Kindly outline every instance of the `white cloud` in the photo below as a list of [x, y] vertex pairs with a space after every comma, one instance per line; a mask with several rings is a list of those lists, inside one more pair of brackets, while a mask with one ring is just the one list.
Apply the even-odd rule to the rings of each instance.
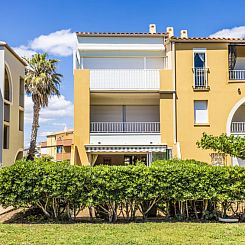
[[[73, 117], [73, 104], [71, 101], [64, 99], [66, 98], [62, 95], [59, 97], [55, 96], [50, 99], [49, 102], [49, 106], [45, 108], [42, 108], [40, 112], [40, 121], [39, 119], [40, 124], [46, 122], [55, 121], [65, 117]], [[33, 105], [32, 98], [28, 96], [25, 96], [25, 122], [26, 124], [30, 124], [32, 123], [33, 111]]]
[[238, 26], [240, 27], [236, 27], [228, 29], [223, 29], [219, 31], [217, 31], [217, 32], [210, 35], [210, 37], [216, 37], [233, 38], [245, 38], [245, 26]]
[[39, 133], [39, 137], [46, 137], [48, 135], [54, 133], [51, 131], [44, 131]]
[[38, 51], [41, 51], [46, 52], [53, 55], [62, 56], [68, 56], [72, 55], [73, 49], [75, 48], [76, 44], [76, 38], [75, 33], [71, 32], [69, 28], [64, 30], [60, 30], [46, 35], [41, 35], [37, 37], [32, 40], [26, 45], [22, 45], [13, 49], [21, 56], [24, 56], [29, 57]]
[[34, 50], [27, 49], [29, 48], [23, 45], [22, 45], [18, 47], [15, 47], [13, 48], [19, 56], [29, 58], [36, 53]]

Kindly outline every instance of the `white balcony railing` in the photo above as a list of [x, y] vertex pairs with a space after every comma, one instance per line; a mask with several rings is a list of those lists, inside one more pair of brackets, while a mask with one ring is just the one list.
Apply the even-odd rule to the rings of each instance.
[[90, 127], [90, 132], [93, 133], [159, 133], [160, 131], [160, 122], [91, 122]]
[[90, 89], [93, 90], [160, 90], [160, 73], [159, 69], [96, 69], [94, 70], [90, 70]]
[[232, 80], [245, 80], [245, 70], [229, 70], [229, 79]]
[[209, 88], [208, 83], [208, 68], [193, 68], [194, 77], [194, 81], [193, 88], [198, 89], [207, 89]]
[[245, 133], [245, 122], [232, 122], [231, 125], [231, 133]]

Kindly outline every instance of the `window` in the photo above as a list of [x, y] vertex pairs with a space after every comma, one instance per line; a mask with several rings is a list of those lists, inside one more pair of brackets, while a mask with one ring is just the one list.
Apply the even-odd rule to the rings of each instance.
[[19, 91], [19, 106], [24, 107], [24, 80], [21, 76], [20, 78]]
[[11, 91], [12, 91], [11, 87], [11, 83], [9, 71], [5, 65], [4, 81], [4, 99], [8, 101], [12, 101], [12, 96]]
[[207, 124], [208, 122], [208, 101], [194, 101], [194, 118], [195, 124]]
[[10, 126], [4, 125], [4, 134], [3, 145], [3, 149], [9, 149], [9, 127]]
[[205, 51], [194, 51], [194, 68], [205, 68], [206, 55]]
[[194, 88], [199, 89], [208, 88], [207, 77], [207, 71], [208, 71], [206, 67], [206, 49], [194, 49], [193, 52], [193, 64], [194, 82]]
[[24, 127], [24, 112], [21, 110], [19, 110], [19, 131], [23, 131]]
[[60, 153], [62, 153], [62, 146], [57, 146], [57, 151], [58, 155]]
[[4, 103], [4, 121], [6, 122], [10, 122], [10, 104], [9, 104], [5, 102]]

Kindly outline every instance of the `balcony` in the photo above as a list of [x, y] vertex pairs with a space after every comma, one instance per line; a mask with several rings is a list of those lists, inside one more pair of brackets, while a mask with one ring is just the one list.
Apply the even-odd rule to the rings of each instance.
[[245, 122], [232, 122], [231, 125], [231, 133], [236, 134], [245, 134]]
[[238, 45], [234, 43], [231, 43], [228, 48], [228, 55], [229, 73], [229, 80], [239, 80], [237, 81], [245, 80], [245, 45], [238, 44]]
[[193, 72], [194, 80], [193, 89], [198, 90], [207, 90], [209, 89], [208, 80], [208, 73], [209, 69], [207, 68], [193, 68]]
[[229, 70], [229, 79], [232, 80], [245, 80], [245, 70]]
[[59, 146], [71, 146], [73, 144], [73, 140], [71, 139], [62, 139], [60, 140], [56, 140], [56, 145]]
[[90, 71], [90, 89], [93, 90], [147, 90], [158, 91], [160, 88], [160, 73], [159, 69], [95, 69]]
[[93, 133], [160, 133], [160, 122], [91, 122], [90, 127], [90, 132]]

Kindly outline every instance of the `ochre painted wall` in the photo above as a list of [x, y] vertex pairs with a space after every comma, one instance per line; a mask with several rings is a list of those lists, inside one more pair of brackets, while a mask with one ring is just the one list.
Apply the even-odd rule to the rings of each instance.
[[160, 70], [160, 123], [161, 143], [163, 144], [167, 144], [172, 147], [173, 147], [173, 129], [174, 131], [173, 124], [173, 115], [174, 117], [173, 110], [173, 92], [172, 94], [173, 88], [173, 71], [171, 70]]
[[[176, 43], [176, 73], [177, 113], [177, 140], [180, 144], [182, 157], [183, 159], [192, 158], [198, 160], [209, 162], [211, 161], [210, 155], [211, 151], [199, 149], [197, 148], [196, 143], [202, 137], [202, 133], [205, 132], [209, 134], [218, 135], [226, 132], [226, 125], [229, 114], [235, 104], [245, 96], [245, 83], [240, 81], [239, 83], [229, 82], [228, 73], [228, 44], [224, 43]], [[209, 68], [208, 81], [210, 87], [210, 91], [193, 91], [193, 74], [192, 70], [193, 64], [193, 48], [207, 48], [207, 67]], [[209, 123], [206, 125], [194, 125], [194, 100], [208, 100]], [[241, 88], [241, 94], [238, 93], [238, 88]], [[231, 162], [229, 158], [227, 162]]]
[[90, 74], [89, 70], [82, 70], [76, 69], [78, 70], [74, 70], [74, 156], [72, 160], [72, 164], [77, 164], [90, 165], [89, 161], [87, 153], [86, 154], [85, 144], [89, 144], [90, 122]]

